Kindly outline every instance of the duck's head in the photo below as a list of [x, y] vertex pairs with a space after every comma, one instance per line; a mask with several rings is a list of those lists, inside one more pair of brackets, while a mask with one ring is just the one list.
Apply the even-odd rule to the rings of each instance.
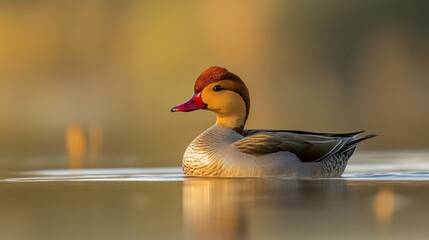
[[171, 108], [171, 112], [185, 112], [203, 109], [211, 110], [217, 114], [217, 124], [233, 129], [240, 133], [242, 133], [246, 121], [249, 114], [250, 100], [248, 89], [242, 80], [236, 75], [221, 67], [214, 66], [205, 70], [197, 79], [194, 86], [194, 95], [186, 102]]

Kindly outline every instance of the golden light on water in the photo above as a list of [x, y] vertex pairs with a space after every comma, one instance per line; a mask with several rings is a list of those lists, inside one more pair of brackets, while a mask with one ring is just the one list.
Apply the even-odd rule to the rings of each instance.
[[77, 168], [82, 168], [83, 164], [84, 157], [86, 153], [86, 141], [84, 132], [82, 128], [79, 124], [75, 123], [72, 123], [67, 127], [65, 135], [65, 139], [69, 161], [69, 167], [74, 169]]
[[85, 132], [81, 125], [76, 123], [72, 123], [67, 126], [65, 134], [65, 142], [69, 159], [69, 167], [73, 169], [80, 168], [84, 167], [86, 158], [90, 162], [94, 162], [100, 154], [102, 150], [103, 138], [103, 132], [100, 126], [95, 124], [90, 126], [88, 132], [88, 142], [86, 138]]
[[390, 188], [381, 188], [377, 193], [373, 202], [373, 209], [374, 213], [377, 223], [377, 227], [379, 232], [383, 233], [388, 231], [395, 211], [395, 195], [394, 191]]

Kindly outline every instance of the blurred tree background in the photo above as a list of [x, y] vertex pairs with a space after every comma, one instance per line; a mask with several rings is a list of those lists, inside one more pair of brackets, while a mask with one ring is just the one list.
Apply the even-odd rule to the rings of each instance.
[[363, 129], [381, 136], [361, 145], [360, 150], [412, 150], [429, 148], [429, 2], [417, 0], [344, 1], [338, 0], [310, 1], [291, 0], [245, 1], [182, 1], [90, 0], [86, 1], [0, 0], [0, 167], [21, 161], [36, 165], [49, 157], [66, 156], [74, 152], [99, 161], [114, 156], [129, 158], [128, 166], [179, 166], [185, 148], [193, 138], [214, 122], [214, 115], [203, 111], [185, 114], [170, 114], [170, 107], [189, 98], [192, 94], [194, 81], [205, 68], [214, 65], [222, 66], [239, 75], [247, 84], [251, 92], [252, 108], [247, 128], [297, 129], [324, 132], [349, 132]]

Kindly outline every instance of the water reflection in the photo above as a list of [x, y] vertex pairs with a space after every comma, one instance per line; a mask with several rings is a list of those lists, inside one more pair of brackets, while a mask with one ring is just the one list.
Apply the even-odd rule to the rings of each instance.
[[249, 178], [245, 179], [190, 178], [183, 176], [180, 168], [144, 168], [96, 169], [49, 169], [11, 173], [0, 178], [0, 239], [90, 239], [105, 239], [157, 239], [348, 239], [427, 239], [428, 216], [429, 184], [428, 172], [419, 172], [424, 178], [417, 180], [409, 180], [410, 176], [414, 178], [414, 172], [402, 172], [392, 179], [389, 174], [348, 178], [330, 179]]
[[[298, 210], [309, 211], [307, 210], [332, 208], [339, 201], [343, 201], [347, 196], [347, 187], [344, 180], [335, 180], [320, 181], [312, 180], [284, 179], [201, 179], [189, 178], [184, 181], [183, 190], [183, 216], [185, 239], [246, 239], [250, 236], [255, 237], [256, 232], [263, 233], [266, 229], [270, 236], [277, 234], [269, 230], [270, 226], [274, 227], [280, 224], [284, 226], [277, 230], [279, 235], [287, 235], [289, 226], [297, 226], [299, 222], [304, 223], [307, 217], [297, 217], [294, 211]], [[288, 235], [295, 235], [293, 229]]]
[[388, 232], [393, 215], [394, 215], [396, 202], [395, 201], [395, 194], [392, 189], [388, 187], [384, 187], [379, 190], [376, 195], [373, 202], [374, 214], [376, 218], [377, 222], [377, 228], [380, 233], [384, 234]]

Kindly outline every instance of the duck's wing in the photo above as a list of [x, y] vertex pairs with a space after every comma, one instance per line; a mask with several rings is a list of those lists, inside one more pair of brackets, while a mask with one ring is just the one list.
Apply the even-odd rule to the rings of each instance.
[[[287, 151], [296, 154], [299, 159], [303, 162], [310, 162], [321, 161], [326, 157], [354, 146], [364, 139], [356, 139], [356, 137], [360, 132], [340, 134], [324, 133], [316, 133], [300, 131], [286, 130], [244, 130], [244, 138], [234, 143], [234, 147], [241, 152], [257, 156], [283, 151]], [[366, 136], [366, 139], [373, 136]]]

